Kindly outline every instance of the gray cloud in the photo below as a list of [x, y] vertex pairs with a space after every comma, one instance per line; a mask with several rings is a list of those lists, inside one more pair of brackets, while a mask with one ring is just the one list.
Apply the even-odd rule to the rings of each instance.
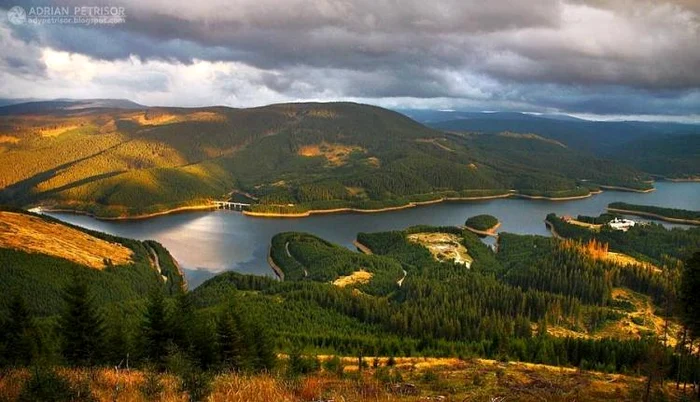
[[[282, 3], [272, 0], [251, 0], [196, 2], [181, 0], [124, 0], [117, 2], [105, 0], [99, 3], [125, 6], [128, 22], [111, 27], [95, 26], [48, 25], [36, 27], [0, 25], [8, 34], [35, 52], [44, 47], [86, 55], [98, 60], [117, 61], [131, 58], [185, 65], [202, 61], [243, 63], [256, 71], [219, 73], [213, 78], [235, 99], [250, 98], [240, 92], [254, 84], [273, 99], [350, 98], [383, 101], [390, 99], [443, 100], [456, 104], [549, 109], [586, 113], [693, 114], [700, 106], [700, 6], [693, 0], [645, 1], [641, 0], [534, 0], [526, 2], [467, 0], [428, 2], [417, 0], [289, 0]], [[20, 58], [16, 55], [0, 57], [1, 68], [7, 72], [41, 73], [42, 64], [31, 54]], [[156, 91], [166, 91], [173, 78], [154, 75], [144, 81], [99, 78], [94, 83], [106, 85], [118, 80], [126, 87], [152, 88]], [[84, 5], [84, 0], [64, 0], [55, 4]], [[46, 3], [34, 0], [26, 5]]]

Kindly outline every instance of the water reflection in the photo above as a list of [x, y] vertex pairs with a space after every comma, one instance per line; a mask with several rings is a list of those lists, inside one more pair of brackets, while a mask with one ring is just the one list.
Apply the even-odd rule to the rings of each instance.
[[52, 215], [67, 222], [116, 235], [139, 239], [154, 239], [164, 244], [187, 271], [188, 278], [194, 286], [211, 274], [227, 270], [249, 273], [271, 275], [266, 259], [271, 237], [278, 232], [287, 231], [309, 232], [350, 248], [357, 233], [403, 229], [409, 226], [421, 224], [438, 225], [461, 225], [469, 215], [492, 214], [502, 221], [499, 231], [527, 234], [549, 235], [543, 222], [547, 213], [597, 215], [604, 212], [608, 203], [619, 201], [696, 210], [700, 209], [700, 183], [681, 183], [657, 182], [657, 191], [650, 193], [605, 192], [587, 199], [560, 202], [507, 199], [460, 203], [446, 203], [378, 214], [353, 214], [323, 215], [297, 219], [275, 219], [251, 218], [230, 211], [188, 212], [135, 221], [101, 221], [85, 216], [57, 213]]

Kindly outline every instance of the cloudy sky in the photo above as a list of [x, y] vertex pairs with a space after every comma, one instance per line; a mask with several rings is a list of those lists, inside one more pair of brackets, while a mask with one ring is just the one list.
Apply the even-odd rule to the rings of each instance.
[[[0, 0], [0, 98], [126, 98], [148, 105], [200, 106], [217, 104], [241, 107], [300, 100], [350, 100], [390, 107], [477, 110], [509, 110], [570, 113], [598, 118], [628, 118], [700, 121], [700, 0], [458, 0], [450, 1], [402, 0], [205, 0], [33, 1]], [[123, 24], [32, 23], [12, 21], [9, 11], [19, 5], [28, 15], [33, 6], [85, 6], [120, 6], [126, 11]]]

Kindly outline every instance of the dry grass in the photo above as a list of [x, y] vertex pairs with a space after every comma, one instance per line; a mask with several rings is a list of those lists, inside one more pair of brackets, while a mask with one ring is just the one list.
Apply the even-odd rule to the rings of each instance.
[[408, 240], [426, 247], [437, 261], [448, 261], [453, 260], [457, 263], [462, 264], [469, 268], [473, 261], [472, 257], [468, 254], [468, 250], [460, 242], [460, 238], [454, 234], [446, 233], [415, 233], [407, 236]]
[[[293, 380], [272, 374], [246, 375], [232, 373], [217, 375], [213, 381], [207, 402], [266, 402], [270, 401], [297, 402], [328, 400], [365, 402], [374, 401], [490, 401], [494, 400], [513, 401], [598, 401], [603, 400], [636, 401], [643, 382], [643, 378], [614, 374], [609, 374], [536, 364], [512, 362], [506, 363], [483, 359], [461, 360], [453, 358], [397, 358], [395, 367], [387, 367], [387, 358], [378, 358], [380, 369], [393, 374], [391, 382], [378, 376], [378, 369], [369, 368], [357, 373], [357, 358], [342, 358], [346, 374], [341, 379], [332, 373], [323, 372]], [[107, 369], [85, 370], [60, 369], [58, 373], [74, 385], [87, 384], [97, 401], [136, 402], [155, 400], [167, 402], [187, 401], [187, 395], [179, 390], [179, 380], [171, 375], [160, 375], [157, 379], [164, 389], [160, 394], [147, 396], [142, 393], [146, 376], [140, 371], [116, 371]], [[23, 384], [29, 376], [28, 370], [14, 370], [0, 374], [0, 400], [16, 400]], [[674, 387], [669, 383], [664, 390], [669, 397], [676, 397]], [[413, 392], [400, 392], [408, 388]], [[368, 364], [374, 360], [366, 357]]]
[[79, 127], [78, 125], [67, 125], [69, 126], [64, 126], [52, 128], [43, 128], [39, 130], [40, 135], [45, 138], [50, 137], [56, 137], [69, 131], [75, 129]]
[[132, 121], [136, 122], [141, 125], [145, 125], [156, 126], [174, 123], [191, 121], [212, 122], [223, 122], [226, 120], [226, 116], [216, 112], [201, 111], [179, 114], [169, 113], [164, 111], [160, 113], [156, 112], [145, 113], [140, 112], [129, 117]]
[[119, 244], [111, 243], [87, 234], [79, 230], [55, 223], [51, 223], [39, 217], [24, 214], [5, 211], [0, 211], [0, 247], [16, 249], [31, 253], [40, 253], [66, 259], [96, 269], [101, 269], [105, 267], [105, 260], [110, 260], [115, 265], [121, 265], [129, 263], [132, 257], [132, 250]]
[[11, 144], [15, 144], [19, 142], [21, 140], [20, 139], [14, 136], [4, 135], [0, 135], [0, 144], [7, 143]]
[[[634, 307], [633, 311], [616, 310], [624, 315], [620, 320], [609, 322], [604, 326], [594, 332], [580, 332], [559, 326], [548, 326], [547, 331], [550, 335], [558, 337], [568, 337], [594, 339], [612, 338], [619, 339], [639, 339], [645, 334], [653, 333], [661, 339], [666, 338], [669, 345], [673, 347], [677, 344], [681, 326], [673, 320], [669, 322], [667, 328], [663, 317], [656, 314], [654, 306], [649, 297], [623, 288], [613, 288], [612, 293], [613, 300], [630, 302]], [[537, 324], [533, 324], [533, 331], [537, 330]]]
[[315, 145], [306, 145], [299, 148], [297, 152], [298, 155], [308, 157], [312, 157], [323, 156], [327, 161], [330, 166], [341, 166], [347, 163], [349, 157], [352, 152], [366, 152], [366, 149], [356, 146], [352, 146], [340, 144], [333, 144], [322, 142], [321, 144]]
[[609, 252], [605, 259], [619, 265], [625, 266], [626, 265], [637, 265], [651, 270], [657, 273], [661, 273], [663, 271], [651, 263], [640, 261], [635, 258], [625, 254], [616, 252]]
[[603, 225], [601, 224], [592, 224], [580, 221], [574, 219], [570, 219], [566, 221], [567, 223], [586, 228], [596, 232], [600, 230]]
[[278, 379], [268, 375], [250, 376], [232, 375], [223, 376], [217, 377], [213, 385], [214, 391], [208, 401], [215, 402], [263, 402], [272, 401], [289, 402], [299, 400], [290, 390], [288, 385]]
[[[584, 243], [569, 239], [565, 239], [560, 243], [563, 247], [577, 251], [597, 260], [601, 260], [608, 261], [621, 266], [634, 265], [640, 266], [658, 273], [662, 272], [659, 268], [652, 264], [638, 260], [635, 258], [622, 253], [609, 251], [609, 247], [607, 243], [604, 243], [594, 240]], [[580, 222], [583, 226], [588, 224]], [[572, 219], [567, 222], [572, 222]]]
[[340, 287], [344, 287], [357, 284], [364, 284], [369, 282], [374, 274], [361, 269], [356, 271], [351, 274], [346, 276], [342, 276], [333, 281], [333, 285]]
[[623, 339], [638, 339], [645, 333], [654, 333], [662, 340], [665, 336], [670, 346], [675, 346], [678, 341], [677, 336], [680, 332], [680, 325], [673, 320], [669, 322], [666, 335], [665, 330], [666, 325], [664, 318], [656, 314], [654, 306], [649, 297], [623, 288], [615, 288], [612, 293], [613, 299], [628, 301], [634, 305], [635, 311], [629, 312], [625, 312], [625, 317], [618, 321], [608, 324], [595, 334], [597, 338], [612, 337]]

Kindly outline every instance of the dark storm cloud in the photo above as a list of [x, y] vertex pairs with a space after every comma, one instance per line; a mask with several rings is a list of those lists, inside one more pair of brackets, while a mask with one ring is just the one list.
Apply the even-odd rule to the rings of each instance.
[[[305, 0], [172, 1], [104, 0], [98, 4], [124, 5], [127, 15], [126, 23], [111, 27], [95, 26], [50, 25], [38, 27], [8, 27], [17, 39], [32, 45], [88, 55], [96, 59], [114, 61], [136, 57], [144, 61], [153, 60], [189, 64], [200, 60], [244, 63], [261, 71], [249, 77], [221, 72], [213, 78], [232, 94], [240, 95], [242, 79], [281, 95], [299, 99], [319, 97], [450, 99], [497, 105], [509, 103], [524, 108], [550, 108], [589, 113], [655, 113], [684, 114], [700, 108], [700, 24], [698, 3], [691, 0], [647, 1], [643, 0], [537, 0], [516, 2], [504, 0], [462, 0], [431, 2], [420, 0], [359, 0], [355, 1]], [[5, 57], [4, 70], [32, 68], [27, 57], [15, 60]], [[56, 3], [69, 6], [84, 5], [85, 0], [67, 0]]]

